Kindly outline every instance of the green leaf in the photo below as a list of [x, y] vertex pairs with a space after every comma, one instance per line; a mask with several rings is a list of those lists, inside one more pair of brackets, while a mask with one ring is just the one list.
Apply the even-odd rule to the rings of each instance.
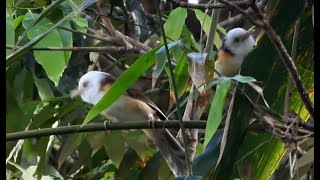
[[201, 176], [185, 176], [181, 177], [177, 177], [173, 180], [203, 180], [203, 177]]
[[67, 172], [70, 174], [76, 173], [81, 167], [82, 166], [86, 165], [85, 164], [90, 158], [92, 150], [89, 147], [89, 143], [85, 140], [83, 141], [82, 141], [78, 148], [79, 156], [72, 166], [72, 168]]
[[88, 23], [87, 19], [84, 18], [80, 16], [77, 16], [73, 18], [72, 17], [72, 21], [76, 29], [77, 30], [81, 32], [86, 32], [86, 28], [88, 27]]
[[[42, 65], [46, 72], [48, 76], [55, 84], [57, 86], [60, 78], [66, 66], [65, 62], [66, 62], [63, 51], [34, 51], [34, 55], [37, 62]], [[38, 14], [30, 13], [30, 12], [26, 14], [22, 24], [25, 28], [30, 30], [27, 33], [29, 39], [32, 39], [49, 30], [51, 26], [50, 21], [46, 18], [44, 18], [35, 25], [30, 27], [35, 21], [39, 16]], [[36, 47], [63, 47], [63, 43], [58, 31], [55, 29], [49, 33], [34, 46]]]
[[123, 74], [119, 77], [117, 79], [113, 84], [109, 90], [102, 98], [88, 113], [83, 123], [81, 124], [86, 124], [88, 123], [101, 112], [106, 109], [116, 101], [121, 95], [125, 93], [128, 88], [154, 63], [154, 59], [153, 56], [157, 49], [157, 48], [151, 51], [137, 59], [130, 67], [130, 68], [123, 72]]
[[179, 8], [175, 8], [169, 15], [165, 24], [164, 25], [164, 30], [167, 37], [173, 40], [178, 40], [180, 37], [183, 27], [184, 23], [185, 25], [185, 20], [187, 16], [187, 11], [185, 8], [177, 7]]
[[148, 161], [146, 165], [141, 172], [139, 176], [139, 180], [144, 180], [155, 179], [153, 178], [157, 175], [160, 168], [161, 162], [164, 161], [163, 157], [160, 152], [158, 152], [154, 154], [152, 158]]
[[87, 0], [76, 10], [75, 10], [64, 16], [64, 18], [60, 20], [60, 21], [56, 23], [46, 31], [38, 36], [34, 38], [24, 45], [17, 50], [6, 57], [6, 65], [7, 67], [11, 65], [15, 62], [17, 61], [30, 51], [32, 47], [49, 33], [54, 29], [65, 22], [68, 19], [78, 12], [82, 10], [96, 1], [92, 0]]
[[64, 143], [62, 147], [61, 152], [58, 159], [58, 167], [60, 168], [61, 166], [70, 155], [75, 152], [75, 151], [79, 146], [81, 143], [81, 142], [86, 135], [85, 133], [76, 133], [71, 135], [67, 138], [67, 139], [65, 143]]
[[124, 156], [125, 152], [124, 140], [122, 138], [120, 131], [114, 131], [112, 132], [107, 134], [106, 137], [106, 141], [104, 145], [105, 148], [109, 158], [110, 158], [117, 168], [119, 168], [121, 162]]
[[206, 128], [205, 134], [204, 147], [206, 147], [209, 141], [212, 137], [216, 131], [222, 119], [222, 114], [227, 94], [231, 85], [231, 79], [220, 77], [218, 81], [217, 87], [209, 113]]
[[119, 167], [117, 172], [116, 173], [115, 179], [128, 180], [138, 180], [139, 178], [139, 172], [142, 170], [138, 169], [137, 162], [139, 159], [138, 155], [136, 153], [133, 149], [129, 148], [128, 148]]
[[[193, 9], [194, 13], [195, 11], [196, 16], [200, 23], [201, 25], [203, 22], [203, 29], [206, 35], [208, 36], [210, 28], [211, 18], [210, 16], [205, 14], [205, 13], [200, 10], [196, 9]], [[216, 30], [216, 33], [214, 37], [214, 43], [216, 47], [221, 47], [222, 43], [222, 41], [219, 34], [218, 34]], [[226, 32], [218, 23], [217, 27], [217, 31], [218, 30], [224, 34], [226, 34]]]
[[52, 91], [50, 86], [49, 85], [47, 80], [43, 78], [42, 79], [38, 79], [35, 74], [34, 76], [35, 84], [37, 88], [39, 97], [40, 97], [42, 101], [43, 100], [54, 97], [54, 95]]
[[48, 159], [51, 153], [51, 147], [53, 143], [54, 138], [52, 137], [54, 136], [51, 136], [47, 137], [41, 137], [41, 139], [39, 140], [37, 148], [38, 148], [38, 156], [40, 159], [38, 163], [37, 170], [36, 168], [36, 173], [38, 178], [41, 179], [41, 175], [42, 176], [44, 171], [47, 167], [48, 163]]
[[[188, 71], [188, 64], [186, 63], [187, 55], [186, 53], [183, 53], [180, 58], [176, 67], [174, 70], [174, 75], [177, 89], [178, 95], [180, 98], [186, 90], [187, 86], [188, 86], [190, 77]], [[170, 89], [172, 89], [171, 87]]]
[[202, 153], [197, 156], [193, 162], [192, 167], [194, 174], [194, 175], [205, 176], [203, 177], [207, 176], [211, 169], [215, 168], [215, 167], [218, 160], [219, 156], [220, 149], [222, 136], [223, 134], [223, 130], [217, 130], [213, 137], [210, 140], [207, 146]]
[[21, 15], [17, 17], [13, 20], [13, 27], [15, 31], [16, 29], [19, 25], [20, 25], [23, 20], [25, 15]]
[[[61, 29], [58, 29], [58, 31], [62, 40], [63, 46], [64, 47], [69, 47], [69, 48], [73, 47], [73, 37], [72, 32]], [[65, 58], [65, 64], [68, 65], [68, 63], [71, 57], [72, 52], [70, 51], [66, 51], [64, 52]], [[68, 21], [63, 24], [60, 26], [71, 29], [71, 26], [69, 21]]]
[[[165, 45], [163, 45], [155, 54], [156, 63], [155, 68], [152, 74], [152, 87], [154, 87], [156, 83], [156, 81], [162, 72], [164, 68], [167, 61], [167, 55], [165, 47]], [[181, 44], [181, 40], [177, 40], [179, 41], [175, 41], [168, 44], [168, 50], [172, 49], [171, 48]]]
[[99, 151], [101, 147], [103, 147], [106, 142], [107, 142], [106, 137], [106, 133], [103, 131], [99, 132], [93, 132], [87, 133], [87, 141], [88, 141], [91, 148], [93, 152], [91, 153], [94, 154]]
[[121, 131], [122, 135], [123, 138], [128, 145], [133, 149], [134, 149], [139, 156], [142, 160], [146, 159], [146, 156], [148, 156], [147, 149], [148, 151], [148, 147], [146, 143], [148, 140], [143, 132], [139, 130], [134, 130], [136, 131]]
[[232, 79], [242, 83], [256, 82], [257, 80], [255, 78], [248, 76], [243, 76], [239, 74], [233, 77], [230, 78]]
[[[6, 44], [10, 45], [14, 45], [15, 41], [15, 33], [13, 25], [13, 21], [12, 17], [8, 12], [6, 9]], [[8, 56], [11, 52], [12, 51], [7, 49], [6, 52], [6, 56]]]
[[280, 139], [273, 137], [273, 135], [266, 133], [261, 133], [249, 132], [246, 136], [244, 142], [239, 150], [238, 159], [235, 164], [243, 165], [239, 167], [243, 167], [245, 163], [250, 162], [251, 167], [255, 170], [251, 175], [252, 179], [269, 179], [270, 175], [274, 172], [275, 168], [279, 165], [280, 161], [276, 161], [273, 159], [281, 159], [285, 155], [283, 151], [279, 151], [279, 149], [283, 149], [283, 144]]

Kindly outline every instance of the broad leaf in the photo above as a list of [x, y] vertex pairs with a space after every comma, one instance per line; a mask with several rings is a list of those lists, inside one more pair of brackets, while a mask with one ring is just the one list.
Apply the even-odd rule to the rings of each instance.
[[[57, 85], [62, 74], [66, 66], [65, 62], [66, 62], [63, 51], [34, 51], [34, 55], [37, 62], [42, 65], [46, 72], [49, 78]], [[27, 33], [29, 39], [33, 39], [37, 37], [47, 31], [51, 28], [50, 22], [48, 19], [44, 18], [38, 23], [34, 26], [30, 28], [30, 27], [40, 15], [32, 13], [27, 13], [22, 23], [25, 28], [30, 30]], [[57, 30], [53, 30], [49, 33], [33, 47], [63, 47], [62, 41], [58, 31]]]
[[170, 13], [164, 26], [165, 35], [169, 38], [175, 41], [179, 39], [185, 23], [185, 20], [187, 16], [187, 10], [183, 8], [177, 7], [179, 8], [176, 8]]

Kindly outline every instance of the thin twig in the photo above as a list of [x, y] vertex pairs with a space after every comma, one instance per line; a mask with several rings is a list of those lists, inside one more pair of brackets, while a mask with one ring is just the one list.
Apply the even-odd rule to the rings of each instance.
[[[232, 24], [234, 24], [244, 19], [245, 18], [242, 14], [238, 14], [238, 15], [231, 17], [219, 23], [220, 26], [224, 27], [228, 26]], [[267, 0], [261, 0], [261, 1], [257, 3], [258, 8], [261, 10], [263, 10], [267, 3]], [[254, 13], [252, 9], [250, 8], [249, 8], [244, 11], [251, 15], [252, 14]]]
[[187, 174], [191, 176], [193, 175], [190, 154], [189, 155], [189, 150], [187, 147], [187, 141], [184, 124], [182, 120], [179, 97], [177, 91], [172, 65], [167, 42], [164, 29], [162, 22], [162, 17], [160, 9], [160, 0], [158, 0], [157, 3], [157, 8], [159, 20], [160, 25], [164, 43], [165, 48], [167, 57], [170, 75], [174, 93], [176, 101], [176, 105], [178, 118], [180, 122], [180, 128], [182, 133], [183, 141], [183, 146], [185, 149], [185, 154], [188, 172], [190, 174]]
[[314, 108], [312, 103], [308, 95], [308, 93], [302, 83], [301, 78], [294, 63], [292, 59], [289, 55], [286, 49], [281, 40], [281, 39], [273, 29], [267, 21], [264, 21], [264, 25], [263, 28], [266, 33], [271, 40], [279, 54], [285, 65], [290, 74], [290, 75], [294, 82], [299, 93], [303, 103], [311, 116], [314, 118]]
[[[117, 46], [108, 46], [106, 47], [35, 47], [31, 48], [31, 50], [36, 51], [77, 51], [100, 52], [109, 53], [122, 52], [131, 51], [135, 49], [128, 49], [127, 47]], [[14, 47], [13, 45], [6, 45], [6, 49], [13, 49]], [[20, 48], [20, 46], [15, 46], [15, 47]]]
[[[229, 7], [225, 5], [220, 3], [206, 4], [193, 4], [182, 1], [176, 0], [169, 0], [173, 3], [180, 7], [187, 8], [205, 9], [212, 9], [217, 8], [215, 9], [223, 8], [227, 8]], [[247, 0], [243, 0], [245, 1], [236, 1], [232, 2], [232, 4], [246, 6], [250, 5], [249, 4]]]
[[261, 25], [262, 27], [262, 22], [259, 20], [257, 20], [250, 16], [247, 11], [244, 10], [230, 2], [225, 0], [217, 0], [224, 4], [230, 7], [235, 10], [236, 10], [249, 20], [252, 24], [260, 27]]
[[[247, 12], [235, 5], [225, 0], [218, 0], [222, 3], [229, 6], [233, 9], [236, 10], [244, 16], [253, 24], [259, 27], [262, 27], [265, 32], [273, 44], [281, 58], [286, 67], [290, 74], [290, 76], [293, 80], [301, 97], [302, 101], [312, 118], [314, 118], [314, 108], [312, 103], [309, 97], [308, 98], [308, 93], [304, 86], [303, 85], [300, 76], [294, 63], [283, 44], [281, 39], [269, 23], [265, 16], [258, 16], [259, 19], [255, 19], [250, 16]], [[251, 7], [253, 7], [253, 10], [256, 10], [253, 4]], [[261, 12], [255, 12], [259, 14]]]
[[91, 38], [99, 40], [103, 42], [109, 42], [109, 43], [114, 41], [114, 38], [110, 37], [112, 36], [104, 37], [106, 36], [101, 37], [103, 36], [98, 36], [86, 33], [72, 29], [61, 26], [58, 27], [58, 28], [68, 31], [75, 33], [77, 33], [83, 35], [87, 37], [91, 37]]

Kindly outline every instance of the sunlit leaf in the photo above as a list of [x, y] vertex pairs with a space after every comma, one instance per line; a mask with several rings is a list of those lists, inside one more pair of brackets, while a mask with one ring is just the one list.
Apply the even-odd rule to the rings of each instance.
[[[66, 66], [65, 62], [66, 62], [63, 51], [34, 51], [34, 55], [37, 62], [42, 65], [46, 72], [49, 78], [57, 85], [62, 74]], [[24, 20], [23, 20], [22, 24], [25, 28], [30, 30], [27, 33], [29, 39], [33, 39], [37, 37], [47, 31], [51, 28], [50, 22], [48, 19], [44, 18], [39, 22], [35, 25], [33, 27], [29, 28], [33, 23], [40, 15], [32, 13], [27, 13]], [[63, 47], [62, 40], [57, 30], [53, 30], [33, 47]]]

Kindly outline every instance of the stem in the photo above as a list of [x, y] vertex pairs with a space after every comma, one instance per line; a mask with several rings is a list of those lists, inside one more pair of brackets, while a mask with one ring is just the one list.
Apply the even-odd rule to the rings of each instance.
[[189, 175], [192, 176], [193, 174], [192, 170], [191, 159], [189, 155], [189, 150], [187, 147], [187, 141], [184, 124], [182, 120], [180, 105], [180, 101], [178, 95], [175, 81], [172, 64], [171, 61], [169, 52], [166, 38], [164, 28], [162, 23], [160, 7], [160, 0], [158, 0], [157, 8], [161, 30], [164, 42], [164, 44], [168, 61], [168, 65], [170, 70], [170, 75], [172, 82], [173, 89], [176, 101], [176, 105], [178, 118], [180, 123], [180, 127], [183, 139], [183, 145], [185, 149], [185, 155], [187, 163], [187, 167]]
[[[211, 21], [209, 32], [208, 38], [207, 39], [206, 46], [204, 52], [207, 53], [206, 60], [210, 59], [212, 48], [214, 43], [215, 33], [216, 35], [216, 30], [218, 22], [220, 11], [220, 9], [214, 9], [216, 10], [212, 10]], [[216, 0], [214, 2], [215, 4]]]
[[284, 63], [285, 64], [288, 71], [296, 86], [301, 98], [303, 103], [311, 116], [314, 118], [314, 110], [313, 105], [309, 97], [308, 98], [308, 93], [302, 83], [301, 78], [294, 63], [292, 59], [289, 55], [287, 51], [280, 38], [270, 25], [269, 23], [265, 21], [264, 24], [263, 28], [266, 33], [274, 45]]
[[[114, 130], [137, 129], [151, 129], [156, 128], [154, 129], [171, 128], [180, 128], [180, 121], [176, 120], [170, 120], [168, 121], [158, 121], [154, 122], [154, 126], [146, 121], [137, 121], [121, 122], [117, 122], [111, 123], [106, 127], [104, 123], [94, 123], [83, 125], [77, 125], [63, 126], [55, 128], [48, 128], [40, 129], [25, 131], [10, 133], [6, 134], [6, 141], [13, 141], [21, 139], [33, 138], [52, 135], [67, 134], [85, 132], [103, 131], [108, 130]], [[207, 122], [202, 120], [203, 121], [186, 121], [182, 123], [188, 128], [205, 128]]]
[[[118, 52], [129, 51], [133, 49], [128, 49], [127, 47], [121, 46], [108, 46], [106, 47], [69, 47], [71, 48], [65, 47], [37, 47], [31, 48], [31, 50], [38, 51], [80, 51], [97, 52]], [[15, 46], [6, 44], [6, 49], [20, 48], [20, 46]]]
[[[205, 9], [222, 8], [226, 8], [229, 7], [225, 5], [220, 3], [206, 4], [193, 4], [178, 0], [169, 0], [173, 3], [180, 7], [186, 8], [190, 8]], [[232, 2], [233, 4], [238, 5], [244, 5], [248, 6], [249, 4], [247, 0], [243, 0], [245, 1], [236, 1]]]

